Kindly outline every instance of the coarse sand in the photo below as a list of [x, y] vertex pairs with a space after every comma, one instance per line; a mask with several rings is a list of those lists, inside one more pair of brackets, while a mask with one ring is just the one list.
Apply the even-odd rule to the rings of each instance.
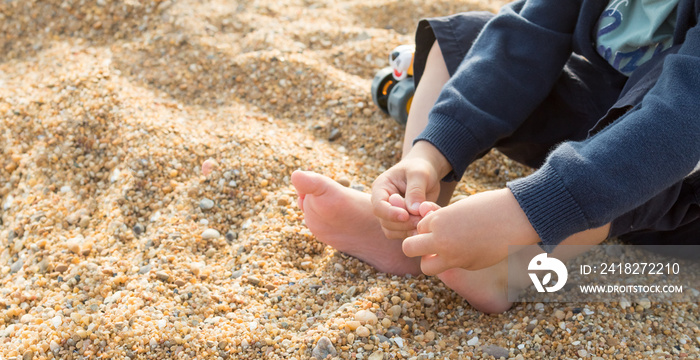
[[[374, 72], [387, 65], [387, 53], [397, 45], [412, 43], [414, 27], [421, 17], [471, 10], [497, 11], [502, 0], [350, 0], [332, 1], [118, 0], [4, 0], [0, 8], [0, 359], [305, 359], [327, 355], [343, 359], [466, 359], [470, 358], [697, 359], [700, 340], [697, 303], [663, 304], [574, 303], [546, 304], [519, 303], [501, 315], [482, 315], [435, 278], [389, 276], [319, 243], [305, 227], [289, 177], [294, 169], [314, 170], [366, 192], [374, 178], [400, 158], [403, 129], [373, 105], [369, 89]], [[473, 164], [456, 190], [459, 197], [494, 188], [531, 171], [493, 152]]]

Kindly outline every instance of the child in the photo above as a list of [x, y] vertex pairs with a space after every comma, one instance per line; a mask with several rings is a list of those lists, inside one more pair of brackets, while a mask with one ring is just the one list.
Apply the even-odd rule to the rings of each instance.
[[[700, 234], [700, 27], [696, 26], [699, 10], [693, 0], [644, 0], [578, 1], [524, 0], [505, 6], [497, 15], [470, 13], [420, 21], [416, 36], [415, 79], [417, 86], [408, 120], [402, 161], [375, 179], [371, 195], [349, 190], [318, 174], [296, 171], [292, 177], [307, 224], [320, 241], [361, 259], [383, 271], [398, 274], [434, 274], [483, 312], [503, 312], [511, 306], [505, 295], [508, 246], [539, 244], [562, 259], [576, 254], [557, 254], [557, 244], [598, 244], [610, 237], [646, 238], [667, 243], [697, 242]], [[530, 176], [508, 183], [504, 189], [480, 193], [446, 207], [456, 184], [469, 164], [494, 146], [513, 159], [539, 169]]]

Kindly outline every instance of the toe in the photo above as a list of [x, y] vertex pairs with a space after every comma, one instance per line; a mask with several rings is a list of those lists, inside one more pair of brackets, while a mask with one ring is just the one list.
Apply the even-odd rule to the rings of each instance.
[[302, 171], [298, 170], [293, 172], [291, 177], [292, 183], [296, 189], [301, 198], [308, 194], [319, 196], [324, 194], [328, 187], [329, 181], [332, 182], [332, 180], [323, 176], [322, 175], [307, 171]]

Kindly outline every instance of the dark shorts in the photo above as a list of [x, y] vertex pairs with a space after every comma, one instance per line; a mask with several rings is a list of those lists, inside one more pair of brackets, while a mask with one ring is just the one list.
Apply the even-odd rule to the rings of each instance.
[[[639, 102], [643, 95], [656, 83], [663, 61], [649, 64], [650, 71], [641, 72], [644, 76], [637, 78], [633, 75], [629, 80], [618, 74], [603, 74], [584, 58], [576, 54], [572, 54], [550, 94], [517, 130], [509, 136], [496, 142], [494, 147], [512, 159], [535, 168], [541, 166], [552, 149], [561, 142], [583, 140], [608, 125]], [[677, 184], [663, 191], [643, 205], [613, 221], [610, 235], [638, 243], [650, 243], [700, 244], [700, 172], [696, 172]], [[424, 19], [419, 22], [416, 33], [416, 52], [414, 62], [414, 79], [417, 87], [420, 82], [431, 46], [437, 41], [450, 75], [456, 72], [482, 28], [494, 15], [487, 12], [469, 12], [443, 17]]]

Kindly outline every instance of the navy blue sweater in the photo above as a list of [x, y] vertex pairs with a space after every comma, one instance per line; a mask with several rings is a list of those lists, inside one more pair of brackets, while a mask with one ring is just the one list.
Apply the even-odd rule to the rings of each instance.
[[[640, 205], [690, 174], [700, 161], [700, 27], [696, 26], [700, 0], [680, 0], [674, 43], [679, 44], [677, 51], [664, 57], [661, 74], [653, 87], [642, 95], [634, 107], [611, 125], [580, 142], [565, 142], [552, 151], [543, 166], [531, 175], [507, 184], [545, 245], [556, 245], [569, 236], [580, 231], [604, 225]], [[487, 24], [456, 72], [446, 85], [429, 115], [428, 125], [416, 141], [428, 141], [437, 147], [451, 164], [453, 171], [446, 179], [458, 180], [472, 161], [496, 142], [514, 131], [547, 96], [572, 52], [585, 56], [602, 74], [616, 71], [595, 50], [594, 27], [608, 1], [601, 0], [528, 0], [507, 5]]]

